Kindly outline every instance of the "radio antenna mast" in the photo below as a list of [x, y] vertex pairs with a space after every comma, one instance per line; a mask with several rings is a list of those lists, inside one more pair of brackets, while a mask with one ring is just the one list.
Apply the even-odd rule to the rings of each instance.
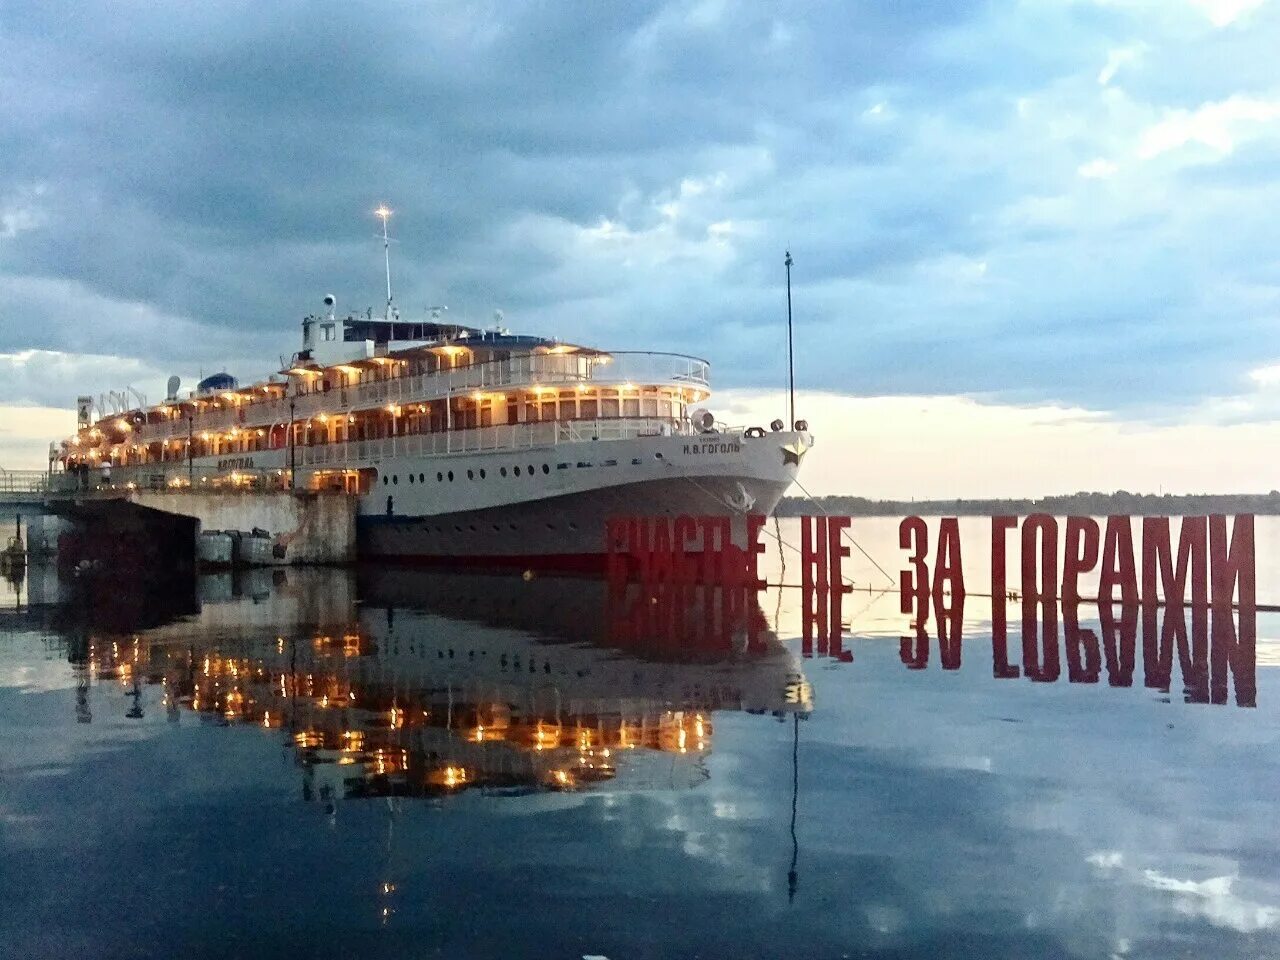
[[389, 322], [392, 318], [392, 309], [393, 301], [389, 252], [388, 220], [392, 212], [383, 202], [374, 212], [382, 221], [384, 248], [384, 255], [386, 274], [386, 286], [387, 296], [385, 317]]
[[792, 321], [791, 270], [794, 261], [788, 249], [785, 255], [787, 306], [787, 329], [788, 333], [787, 352], [789, 390], [788, 423], [787, 429], [794, 429], [795, 419], [795, 400]]

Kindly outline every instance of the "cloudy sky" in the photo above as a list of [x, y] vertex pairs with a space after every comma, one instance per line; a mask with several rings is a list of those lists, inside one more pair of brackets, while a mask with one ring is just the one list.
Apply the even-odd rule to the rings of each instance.
[[819, 443], [807, 475], [814, 490], [926, 495], [1053, 492], [1083, 488], [1271, 489], [1279, 484], [1280, 389], [1280, 3], [1272, 0], [1057, 0], [775, 4], [718, 0], [691, 3], [231, 2], [201, 4], [87, 0], [0, 0], [0, 466], [40, 465], [49, 437], [69, 427], [74, 396], [132, 385], [157, 398], [170, 372], [192, 380], [223, 366], [245, 378], [264, 374], [297, 345], [299, 320], [328, 292], [359, 311], [383, 298], [375, 205], [392, 205], [397, 300], [408, 317], [447, 303], [451, 319], [484, 322], [501, 308], [509, 326], [613, 348], [686, 351], [711, 358], [722, 411], [771, 419], [785, 375], [784, 248], [795, 255], [798, 379]]

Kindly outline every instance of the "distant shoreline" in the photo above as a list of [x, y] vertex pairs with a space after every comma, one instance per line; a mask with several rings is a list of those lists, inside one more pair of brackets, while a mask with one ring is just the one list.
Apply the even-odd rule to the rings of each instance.
[[870, 517], [903, 516], [977, 516], [1046, 514], [1055, 515], [1111, 515], [1196, 516], [1212, 514], [1241, 514], [1280, 515], [1280, 491], [1273, 490], [1267, 494], [1176, 495], [1133, 494], [1122, 490], [1107, 494], [1095, 492], [1022, 499], [989, 499], [875, 500], [854, 496], [784, 497], [775, 510], [777, 517], [800, 516], [824, 512], [835, 515]]

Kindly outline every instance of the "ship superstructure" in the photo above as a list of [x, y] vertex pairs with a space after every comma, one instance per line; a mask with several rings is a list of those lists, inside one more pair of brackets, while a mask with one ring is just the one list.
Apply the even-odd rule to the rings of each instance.
[[603, 556], [605, 519], [619, 515], [741, 515], [770, 512], [786, 490], [812, 440], [805, 424], [729, 428], [704, 408], [710, 394], [708, 361], [674, 353], [605, 351], [584, 345], [440, 322], [438, 312], [419, 322], [402, 320], [389, 302], [385, 317], [334, 315], [334, 297], [325, 297], [327, 312], [303, 319], [301, 348], [278, 374], [245, 386], [225, 374], [205, 378], [194, 392], [157, 404], [83, 416], [78, 434], [62, 443], [56, 462], [87, 486], [105, 484], [174, 489], [275, 487], [302, 491], [341, 490], [359, 497], [359, 544], [363, 556], [571, 562]]

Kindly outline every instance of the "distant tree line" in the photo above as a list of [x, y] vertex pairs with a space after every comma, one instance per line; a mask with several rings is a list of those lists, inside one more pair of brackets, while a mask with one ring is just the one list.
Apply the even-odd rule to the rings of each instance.
[[800, 516], [823, 512], [834, 515], [859, 516], [975, 516], [1047, 514], [1056, 515], [1172, 515], [1243, 514], [1280, 515], [1280, 491], [1274, 490], [1264, 494], [1186, 495], [1132, 493], [1118, 489], [1113, 493], [1089, 492], [1021, 499], [876, 500], [852, 496], [827, 496], [814, 498], [784, 497], [774, 512], [779, 516]]

